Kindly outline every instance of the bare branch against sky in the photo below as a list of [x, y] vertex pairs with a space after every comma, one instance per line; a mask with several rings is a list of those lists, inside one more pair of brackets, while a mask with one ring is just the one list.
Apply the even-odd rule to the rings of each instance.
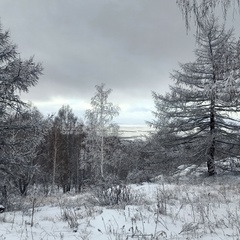
[[35, 56], [35, 61], [43, 63], [44, 73], [37, 86], [31, 89], [27, 95], [23, 95], [24, 99], [30, 100], [44, 113], [54, 113], [64, 104], [69, 104], [75, 113], [81, 117], [88, 108], [97, 84], [105, 83], [107, 87], [112, 89], [111, 101], [121, 107], [121, 111], [117, 120], [119, 124], [144, 124], [146, 120], [152, 119], [152, 112], [154, 105], [151, 94], [152, 90], [162, 93], [168, 90], [168, 85], [172, 83], [169, 77], [171, 70], [177, 68], [179, 61], [183, 63], [192, 60], [195, 43], [192, 32], [186, 32], [185, 24], [180, 10], [174, 0], [87, 0], [38, 0], [34, 1], [26, 0], [0, 0], [0, 13], [2, 28], [10, 30], [12, 41], [17, 44], [22, 57]]

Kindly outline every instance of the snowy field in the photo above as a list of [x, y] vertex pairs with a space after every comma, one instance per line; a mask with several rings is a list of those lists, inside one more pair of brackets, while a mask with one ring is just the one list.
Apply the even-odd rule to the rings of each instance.
[[153, 239], [157, 240], [166, 239], [190, 239], [188, 240], [197, 239], [207, 240], [216, 239], [240, 239], [240, 181], [238, 177], [234, 176], [222, 177], [219, 176], [214, 178], [203, 177], [199, 180], [191, 181], [192, 184], [188, 184], [186, 180], [181, 180], [167, 181], [160, 178], [153, 183], [146, 183], [139, 185], [132, 185], [122, 188], [122, 192], [119, 196], [119, 204], [115, 204], [108, 206], [101, 206], [108, 201], [113, 204], [115, 195], [113, 189], [102, 192], [95, 189], [83, 193], [78, 195], [70, 194], [57, 194], [46, 197], [39, 197], [37, 193], [23, 199], [21, 203], [21, 210], [13, 212], [5, 212], [0, 214], [0, 239], [11, 240], [41, 240], [54, 240], [58, 239], [73, 240], [79, 239], [86, 240], [98, 240]]
[[144, 139], [147, 137], [145, 136], [149, 136], [150, 133], [154, 131], [154, 129], [149, 127], [146, 125], [120, 125], [119, 134], [119, 136], [125, 139], [133, 140], [140, 139]]

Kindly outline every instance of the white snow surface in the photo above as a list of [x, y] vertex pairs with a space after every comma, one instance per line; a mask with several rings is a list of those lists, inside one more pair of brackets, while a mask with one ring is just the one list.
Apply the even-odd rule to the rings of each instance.
[[133, 195], [137, 196], [134, 204], [123, 204], [105, 207], [99, 206], [92, 203], [94, 198], [90, 192], [82, 193], [78, 195], [65, 194], [46, 197], [36, 198], [36, 207], [33, 215], [31, 204], [34, 198], [29, 197], [25, 201], [30, 201], [29, 208], [24, 208], [20, 211], [10, 212], [5, 212], [0, 215], [0, 240], [23, 240], [27, 239], [36, 240], [54, 240], [59, 239], [74, 240], [78, 239], [91, 240], [155, 239], [177, 239], [200, 239], [204, 240], [227, 239], [240, 239], [240, 182], [238, 176], [227, 178], [220, 177], [212, 178], [206, 178], [198, 183], [191, 184], [191, 181], [170, 183], [164, 180], [154, 183], [144, 183], [140, 185], [129, 185], [130, 189]]

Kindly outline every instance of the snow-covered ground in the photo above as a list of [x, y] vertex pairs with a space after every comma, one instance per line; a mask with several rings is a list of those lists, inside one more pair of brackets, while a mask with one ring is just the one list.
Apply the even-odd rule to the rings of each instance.
[[187, 181], [173, 182], [166, 181], [162, 179], [154, 183], [145, 183], [141, 185], [131, 185], [127, 187], [128, 193], [130, 197], [128, 201], [122, 202], [118, 205], [104, 206], [100, 206], [101, 196], [89, 191], [78, 195], [68, 194], [63, 195], [59, 194], [53, 196], [43, 197], [32, 196], [25, 199], [22, 204], [22, 211], [6, 212], [0, 214], [0, 239], [11, 240], [20, 240], [31, 239], [36, 240], [59, 239], [74, 240], [79, 239], [104, 240], [147, 239], [180, 239], [201, 239], [205, 240], [218, 239], [240, 239], [240, 179], [236, 176], [223, 177], [219, 176], [214, 178], [203, 178], [194, 184], [188, 183]]
[[149, 127], [150, 126], [144, 125], [120, 125], [119, 134], [122, 138], [127, 139], [145, 139], [147, 135], [148, 137], [150, 133], [154, 131], [154, 129]]

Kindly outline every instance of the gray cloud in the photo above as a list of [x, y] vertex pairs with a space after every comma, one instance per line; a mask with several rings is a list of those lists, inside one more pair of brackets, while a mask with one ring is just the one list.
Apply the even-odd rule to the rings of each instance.
[[[69, 1], [61, 0], [38, 0], [34, 1], [26, 0], [1, 0], [0, 5], [0, 15], [3, 29], [10, 29], [12, 39], [18, 46], [22, 56], [27, 57], [35, 55], [35, 60], [43, 63], [44, 73], [36, 87], [30, 89], [29, 93], [23, 97], [32, 101], [43, 111], [56, 111], [62, 103], [70, 104], [77, 111], [82, 113], [95, 92], [94, 85], [106, 82], [106, 86], [113, 89], [110, 99], [122, 107], [121, 122], [134, 121], [134, 115], [137, 123], [149, 120], [150, 115], [144, 115], [145, 109], [153, 109], [154, 107], [151, 95], [152, 90], [163, 93], [168, 90], [168, 85], [172, 83], [168, 75], [172, 70], [178, 68], [178, 62], [185, 62], [193, 59], [193, 52], [195, 45], [192, 33], [187, 34], [180, 11], [177, 7], [175, 1], [159, 0], [73, 0]], [[130, 114], [131, 109], [142, 109], [141, 114]], [[149, 119], [139, 119], [145, 116]]]

